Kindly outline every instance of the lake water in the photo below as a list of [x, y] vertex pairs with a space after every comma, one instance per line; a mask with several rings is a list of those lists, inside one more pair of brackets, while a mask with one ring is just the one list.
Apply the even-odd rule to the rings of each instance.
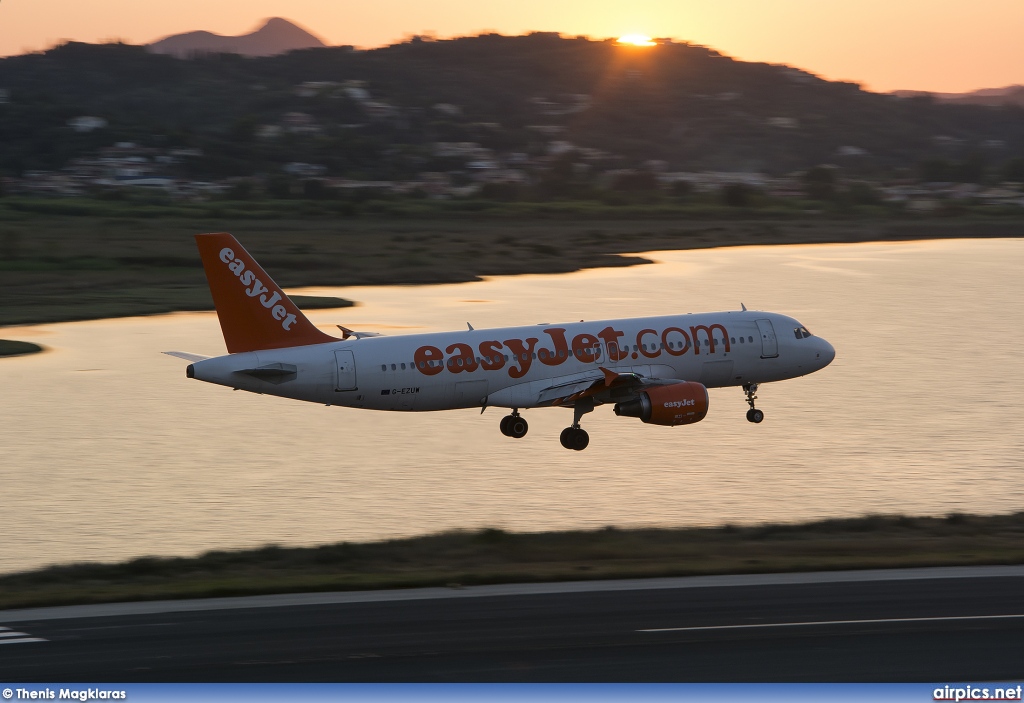
[[0, 360], [0, 573], [66, 561], [120, 559], [146, 554], [189, 555], [210, 549], [355, 541], [488, 526], [524, 531], [617, 526], [669, 526], [802, 520], [873, 513], [1009, 512], [1024, 509], [1024, 316], [1021, 305], [1024, 239], [815, 246], [759, 247], [648, 253], [658, 264], [551, 276], [515, 276], [457, 285], [302, 290], [357, 299], [359, 308], [315, 311], [309, 317], [326, 331], [336, 324], [391, 334], [495, 326], [719, 310], [746, 307], [790, 314], [837, 347], [836, 362], [816, 375], [761, 387], [758, 404], [767, 415], [761, 426], [746, 422], [743, 393], [737, 388], [712, 390], [709, 416], [697, 425], [675, 428], [649, 426], [601, 408], [583, 419], [592, 441], [581, 454], [561, 449], [557, 434], [572, 419], [569, 409], [527, 410], [531, 432], [518, 442], [498, 433], [499, 409], [406, 414], [349, 410], [244, 393], [185, 379], [185, 362], [160, 354], [165, 349], [220, 355], [225, 349], [214, 314], [183, 314], [2, 329], [0, 336], [45, 344], [48, 353]]

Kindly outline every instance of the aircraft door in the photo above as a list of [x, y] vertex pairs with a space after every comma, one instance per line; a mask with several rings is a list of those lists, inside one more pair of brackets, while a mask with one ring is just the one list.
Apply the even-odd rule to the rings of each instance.
[[356, 375], [356, 370], [353, 352], [348, 350], [340, 350], [335, 352], [337, 373], [336, 391], [348, 391], [357, 389]]
[[772, 323], [767, 319], [758, 319], [756, 323], [760, 333], [762, 348], [761, 358], [773, 358], [778, 357], [778, 347], [777, 340]]

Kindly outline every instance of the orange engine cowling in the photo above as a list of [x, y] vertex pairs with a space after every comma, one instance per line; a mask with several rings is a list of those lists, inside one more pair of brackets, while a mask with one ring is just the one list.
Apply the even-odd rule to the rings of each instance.
[[707, 390], [702, 384], [694, 382], [682, 382], [674, 384], [654, 387], [641, 391], [637, 399], [615, 405], [614, 410], [615, 414], [621, 416], [637, 417], [646, 423], [668, 426], [690, 424], [703, 420], [708, 411], [709, 401]]

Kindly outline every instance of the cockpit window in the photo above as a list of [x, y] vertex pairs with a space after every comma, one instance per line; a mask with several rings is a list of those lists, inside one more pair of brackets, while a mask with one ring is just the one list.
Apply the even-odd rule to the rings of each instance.
[[812, 336], [810, 332], [805, 327], [801, 326], [802, 327], [795, 328], [794, 332], [797, 339], [808, 338]]

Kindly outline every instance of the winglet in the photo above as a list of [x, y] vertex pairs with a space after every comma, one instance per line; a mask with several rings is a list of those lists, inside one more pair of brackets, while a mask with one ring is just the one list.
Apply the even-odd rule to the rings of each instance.
[[598, 367], [604, 373], [605, 379], [605, 387], [611, 387], [614, 382], [619, 376], [619, 374], [608, 369], [604, 367]]
[[327, 343], [337, 340], [316, 328], [231, 234], [225, 233], [200, 234], [195, 237], [228, 351], [234, 353]]
[[745, 305], [741, 302], [741, 310], [743, 311], [747, 311], [747, 309]]

